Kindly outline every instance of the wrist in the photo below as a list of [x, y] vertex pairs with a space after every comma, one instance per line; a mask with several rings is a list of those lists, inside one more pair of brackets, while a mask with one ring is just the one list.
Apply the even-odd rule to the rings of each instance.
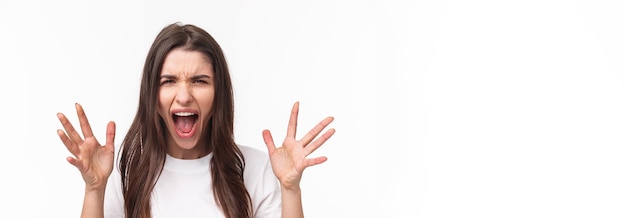
[[300, 193], [301, 191], [300, 186], [298, 185], [292, 185], [288, 186], [284, 185], [281, 184], [281, 191], [284, 193]]
[[105, 190], [104, 188], [92, 189], [86, 187], [85, 190], [84, 197], [84, 201], [87, 202], [101, 202], [104, 200], [105, 194]]
[[104, 194], [106, 185], [97, 186], [95, 187], [87, 185], [85, 187], [85, 193], [94, 194]]
[[291, 191], [300, 190], [300, 177], [292, 176], [288, 176], [290, 177], [285, 177], [279, 178], [280, 185], [282, 190]]

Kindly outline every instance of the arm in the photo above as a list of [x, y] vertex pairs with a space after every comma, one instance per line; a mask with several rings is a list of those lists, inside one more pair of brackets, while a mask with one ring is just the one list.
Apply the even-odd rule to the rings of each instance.
[[324, 156], [313, 158], [306, 158], [334, 134], [335, 130], [332, 128], [328, 130], [317, 139], [315, 139], [323, 129], [327, 127], [334, 119], [333, 117], [327, 117], [319, 123], [312, 129], [300, 140], [295, 140], [297, 125], [297, 120], [299, 108], [299, 102], [296, 102], [292, 108], [286, 137], [281, 147], [277, 148], [274, 143], [270, 130], [264, 130], [262, 134], [269, 153], [273, 171], [280, 182], [282, 194], [282, 218], [300, 218], [304, 217], [301, 195], [300, 182], [303, 172], [305, 168], [323, 163], [328, 159]]
[[58, 129], [57, 133], [63, 143], [73, 156], [67, 157], [67, 161], [79, 170], [85, 183], [85, 193], [81, 217], [103, 217], [104, 197], [105, 190], [108, 178], [113, 170], [115, 127], [115, 122], [108, 122], [106, 133], [106, 144], [102, 145], [96, 140], [92, 132], [89, 122], [81, 105], [76, 104], [76, 109], [84, 139], [80, 135], [75, 129], [64, 114], [58, 112], [57, 116], [66, 131]]
[[104, 190], [87, 190], [86, 188], [85, 192], [82, 210], [81, 215], [82, 218], [103, 218], [104, 216]]
[[281, 195], [282, 205], [282, 218], [304, 218], [301, 196], [301, 191], [299, 188], [290, 190], [283, 187], [281, 189], [282, 197]]

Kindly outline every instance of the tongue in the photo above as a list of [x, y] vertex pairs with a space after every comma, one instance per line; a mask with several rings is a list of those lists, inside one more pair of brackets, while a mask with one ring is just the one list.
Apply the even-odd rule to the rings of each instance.
[[176, 121], [176, 128], [185, 133], [189, 133], [192, 129], [193, 125], [195, 121], [195, 118], [191, 116], [188, 116], [184, 117], [178, 117]]

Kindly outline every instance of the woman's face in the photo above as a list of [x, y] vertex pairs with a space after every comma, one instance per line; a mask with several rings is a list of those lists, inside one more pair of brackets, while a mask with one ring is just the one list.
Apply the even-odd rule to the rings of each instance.
[[190, 159], [198, 158], [208, 153], [207, 147], [198, 145], [206, 145], [208, 138], [202, 134], [207, 129], [208, 121], [212, 114], [212, 108], [214, 97], [214, 71], [211, 61], [202, 53], [195, 51], [189, 51], [178, 48], [173, 50], [166, 56], [160, 76], [160, 84], [158, 96], [158, 100], [159, 104], [158, 109], [159, 114], [165, 122], [167, 129], [166, 138], [167, 142], [167, 151], [171, 156], [179, 158]]

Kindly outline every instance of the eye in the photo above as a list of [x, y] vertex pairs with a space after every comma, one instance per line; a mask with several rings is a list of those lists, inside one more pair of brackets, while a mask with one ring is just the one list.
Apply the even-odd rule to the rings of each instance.
[[171, 79], [166, 79], [161, 81], [161, 85], [164, 85], [171, 84], [175, 83], [175, 81]]
[[203, 84], [208, 84], [208, 81], [201, 79], [197, 79], [192, 81], [194, 82], [192, 83]]

